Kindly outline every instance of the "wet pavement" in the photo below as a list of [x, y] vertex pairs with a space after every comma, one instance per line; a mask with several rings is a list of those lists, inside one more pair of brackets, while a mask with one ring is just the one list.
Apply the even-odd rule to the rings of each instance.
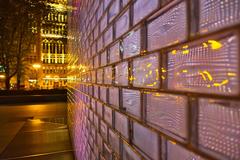
[[4, 105], [0, 106], [0, 160], [8, 160], [12, 159], [27, 160], [73, 160], [73, 152], [66, 123], [66, 103], [46, 103], [44, 104], [13, 105]]

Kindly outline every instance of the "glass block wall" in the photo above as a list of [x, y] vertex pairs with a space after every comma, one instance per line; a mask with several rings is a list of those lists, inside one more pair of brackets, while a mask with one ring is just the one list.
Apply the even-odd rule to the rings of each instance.
[[68, 52], [70, 53], [68, 71], [68, 121], [75, 150], [76, 159], [81, 160], [212, 160], [240, 160], [240, 85], [239, 72], [240, 52], [240, 0], [70, 0], [69, 5], [73, 6], [69, 16]]

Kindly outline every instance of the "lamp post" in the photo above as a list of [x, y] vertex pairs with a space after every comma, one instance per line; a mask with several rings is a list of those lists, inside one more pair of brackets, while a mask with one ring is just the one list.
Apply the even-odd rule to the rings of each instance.
[[35, 70], [36, 74], [36, 86], [38, 89], [38, 71], [41, 67], [41, 65], [36, 63], [37, 64], [33, 64], [32, 66]]

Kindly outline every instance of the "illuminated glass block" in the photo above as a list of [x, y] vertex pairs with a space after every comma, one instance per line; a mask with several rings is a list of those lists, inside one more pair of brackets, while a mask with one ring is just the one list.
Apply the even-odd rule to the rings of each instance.
[[98, 84], [102, 84], [103, 82], [103, 69], [98, 69], [97, 72], [97, 82]]
[[[102, 33], [105, 29], [107, 26], [107, 14], [104, 14], [104, 15], [101, 20], [100, 23], [100, 32]], [[105, 42], [105, 44], [106, 44], [106, 43]]]
[[100, 124], [100, 133], [104, 140], [107, 141], [107, 137], [108, 135], [107, 136], [108, 132], [107, 134], [108, 130], [106, 123], [104, 123], [101, 119]]
[[96, 107], [98, 115], [102, 118], [103, 116], [103, 104], [101, 102], [97, 102], [97, 106]]
[[167, 144], [167, 154], [168, 160], [204, 160], [203, 158], [198, 155], [197, 155], [190, 151], [178, 145], [173, 142], [168, 141]]
[[109, 52], [109, 57], [110, 63], [112, 63], [116, 62], [120, 60], [120, 49], [119, 42], [115, 43], [114, 45], [110, 47]]
[[134, 4], [133, 6], [134, 10], [134, 15], [133, 20], [134, 18], [134, 24], [138, 23], [140, 21], [145, 17], [158, 8], [159, 5], [158, 4], [159, 1], [157, 0], [137, 0]]
[[227, 159], [231, 159], [236, 160], [240, 159], [240, 102], [238, 101], [221, 100], [215, 99], [205, 99], [203, 98], [199, 100], [198, 130], [198, 134], [199, 142], [198, 140], [199, 145], [209, 150], [217, 153], [223, 156]]
[[107, 52], [105, 50], [101, 55], [101, 66], [105, 66], [107, 63]]
[[159, 78], [159, 57], [158, 53], [154, 54], [153, 54], [138, 58], [134, 59], [133, 62], [133, 86], [137, 87], [154, 88], [158, 88], [160, 83]]
[[113, 34], [112, 27], [108, 28], [108, 29], [104, 34], [104, 41], [106, 47], [108, 45], [112, 42], [113, 38]]
[[106, 103], [107, 101], [107, 87], [100, 87], [100, 99], [104, 102]]
[[104, 83], [107, 84], [112, 84], [112, 68], [110, 65], [109, 67], [105, 67], [104, 70]]
[[124, 89], [122, 91], [123, 103], [123, 107], [126, 111], [128, 113], [138, 118], [142, 117], [141, 116], [141, 112], [140, 95], [140, 91], [136, 90]]
[[159, 144], [160, 140], [158, 136], [158, 134], [135, 122], [133, 124], [133, 138], [132, 140], [134, 145], [135, 145], [143, 152], [149, 156], [153, 159], [157, 159], [156, 160], [160, 159], [160, 148]]
[[131, 57], [140, 53], [140, 48], [141, 44], [140, 39], [140, 29], [137, 29], [139, 30], [135, 30], [130, 32], [129, 33], [123, 40], [123, 45], [122, 43], [123, 51], [123, 57], [124, 59], [130, 57]]
[[220, 0], [216, 0], [212, 1], [206, 0], [200, 0], [200, 6], [199, 4], [200, 12], [200, 21], [199, 26], [201, 34], [202, 33], [204, 33], [218, 29], [231, 25], [235, 24], [240, 22], [240, 11], [239, 13], [240, 7], [240, 1], [238, 0], [224, 0], [226, 1]]
[[113, 130], [109, 129], [109, 143], [111, 146], [114, 152], [118, 154], [119, 156], [120, 152], [119, 154], [120, 146], [120, 138], [119, 137]]
[[123, 160], [142, 160], [142, 159], [139, 154], [135, 153], [137, 152], [135, 151], [131, 148], [130, 147], [125, 141], [123, 144], [123, 152], [122, 150], [123, 154], [122, 152], [123, 156], [122, 154]]
[[233, 95], [239, 93], [239, 66], [238, 62], [239, 56], [238, 57], [239, 48], [238, 50], [239, 44], [238, 37], [235, 35], [230, 34], [230, 35], [222, 34], [223, 38], [221, 37], [210, 37], [197, 42], [186, 45], [181, 48], [172, 51], [168, 53], [168, 88], [172, 90], [176, 90], [196, 92], [203, 93], [210, 93], [226, 95]]
[[116, 108], [119, 108], [119, 89], [115, 87], [110, 87], [109, 90], [109, 94], [110, 96], [109, 101], [110, 105], [111, 105]]
[[114, 0], [114, 1], [111, 6], [109, 10], [109, 22], [111, 22], [119, 12], [120, 8], [120, 1], [118, 0]]
[[178, 95], [159, 93], [147, 93], [146, 96], [146, 119], [147, 123], [155, 128], [160, 130], [164, 132], [166, 130], [171, 132], [182, 137], [183, 138], [187, 138], [188, 127], [187, 129], [188, 104], [187, 97]]
[[113, 115], [112, 117], [113, 112], [112, 109], [106, 106], [104, 106], [104, 119], [108, 124], [112, 126], [112, 121]]
[[116, 24], [116, 38], [117, 38], [119, 37], [127, 31], [129, 27], [129, 10], [128, 10], [122, 15], [121, 16], [117, 21]]
[[128, 124], [128, 120], [126, 116], [118, 112], [115, 112], [115, 129], [119, 132], [127, 139], [129, 137], [128, 134], [129, 127]]
[[166, 12], [148, 24], [148, 28], [147, 39], [148, 40], [147, 45], [147, 49], [149, 50], [153, 50], [165, 47], [182, 41], [186, 39], [187, 35], [187, 24], [186, 3], [182, 2]]
[[122, 62], [124, 63], [121, 63], [117, 65], [116, 64], [115, 71], [115, 84], [120, 85], [126, 85], [124, 86], [128, 85], [128, 63], [126, 62]]

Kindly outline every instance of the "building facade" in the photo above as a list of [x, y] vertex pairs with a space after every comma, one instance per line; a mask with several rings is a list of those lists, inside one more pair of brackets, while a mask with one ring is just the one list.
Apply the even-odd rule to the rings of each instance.
[[118, 159], [127, 160], [240, 160], [240, 85], [239, 76], [240, 50], [239, 46], [240, 30], [240, 0], [102, 0], [72, 0], [70, 4], [75, 7], [69, 18], [69, 51], [71, 51], [70, 72], [68, 85], [69, 125], [71, 130], [75, 151], [76, 159], [81, 160], [97, 159], [106, 160]]

